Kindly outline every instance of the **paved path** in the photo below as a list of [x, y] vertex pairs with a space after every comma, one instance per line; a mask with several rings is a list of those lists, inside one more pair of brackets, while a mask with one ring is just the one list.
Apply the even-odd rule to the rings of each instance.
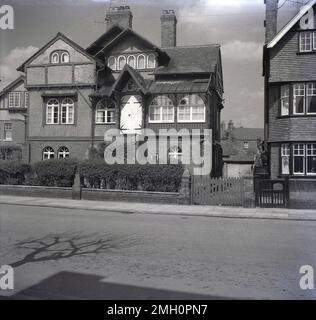
[[305, 220], [316, 221], [316, 210], [279, 209], [273, 208], [269, 209], [257, 208], [224, 207], [214, 206], [191, 206], [179, 205], [157, 204], [153, 204], [126, 202], [94, 201], [64, 199], [42, 198], [27, 197], [5, 196], [1, 195], [0, 198], [0, 203], [5, 204], [16, 204], [46, 207], [63, 208], [87, 210], [94, 210], [106, 212], [136, 213], [145, 214], [175, 215], [196, 216], [224, 217], [227, 218], [243, 218], [266, 219]]
[[[9, 295], [21, 298], [62, 299], [209, 299], [225, 298], [310, 299], [316, 298], [315, 291], [304, 291], [299, 288], [299, 268], [303, 265], [311, 265], [316, 267], [316, 222], [307, 221], [237, 219], [225, 219], [196, 216], [141, 214], [132, 214], [86, 210], [14, 205], [0, 205], [0, 264], [11, 264], [15, 270], [15, 292], [0, 292], [0, 295]], [[39, 204], [39, 200], [33, 199], [34, 203]]]

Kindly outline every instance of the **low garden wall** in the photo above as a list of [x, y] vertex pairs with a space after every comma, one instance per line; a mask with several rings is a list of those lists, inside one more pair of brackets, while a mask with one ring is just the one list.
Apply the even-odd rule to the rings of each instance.
[[290, 193], [289, 197], [290, 201], [290, 208], [296, 209], [300, 208], [309, 209], [316, 209], [316, 179], [289, 179], [289, 189]]

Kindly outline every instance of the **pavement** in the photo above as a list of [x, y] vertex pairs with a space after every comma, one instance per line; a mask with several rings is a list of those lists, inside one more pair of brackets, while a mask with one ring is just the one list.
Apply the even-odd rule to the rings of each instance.
[[185, 205], [163, 204], [129, 202], [97, 201], [79, 200], [48, 198], [25, 197], [17, 196], [8, 196], [0, 195], [0, 204], [31, 206], [46, 207], [70, 209], [91, 210], [107, 212], [114, 212], [136, 214], [180, 215], [183, 216], [200, 216], [215, 217], [230, 218], [253, 219], [267, 219], [290, 220], [316, 221], [316, 210], [304, 209], [300, 210], [296, 209], [264, 208], [220, 207], [222, 206], [195, 206]]

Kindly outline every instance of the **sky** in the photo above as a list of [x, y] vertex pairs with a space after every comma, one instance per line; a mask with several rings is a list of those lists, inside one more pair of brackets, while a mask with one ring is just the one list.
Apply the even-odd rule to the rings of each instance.
[[[233, 120], [236, 126], [251, 127], [263, 127], [263, 97], [262, 52], [265, 31], [263, 26], [265, 13], [264, 0], [162, 0], [158, 1], [148, 0], [112, 0], [112, 6], [130, 5], [133, 15], [133, 29], [154, 43], [160, 46], [160, 17], [163, 9], [175, 9], [178, 21], [177, 30], [177, 45], [199, 45], [216, 43], [221, 45], [223, 70], [224, 76], [225, 106], [222, 115], [222, 121]], [[14, 30], [0, 30], [0, 89], [18, 76], [16, 68], [50, 40], [60, 31], [83, 47], [86, 47], [106, 31], [105, 19], [105, 12], [110, 4], [110, 0], [1, 0], [1, 4], [13, 5], [15, 16]], [[280, 10], [278, 20], [280, 29], [298, 10], [299, 2], [306, 3], [306, 0], [287, 0]], [[279, 0], [280, 5], [286, 0]]]

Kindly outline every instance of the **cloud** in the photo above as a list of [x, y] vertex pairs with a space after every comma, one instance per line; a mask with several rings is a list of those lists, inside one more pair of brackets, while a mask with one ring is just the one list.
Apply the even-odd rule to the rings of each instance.
[[222, 45], [222, 49], [223, 59], [227, 59], [235, 61], [257, 61], [262, 59], [263, 45], [264, 44], [260, 43], [249, 41], [234, 40], [234, 41], [226, 43]]
[[27, 47], [17, 47], [10, 51], [8, 55], [4, 58], [0, 66], [0, 76], [1, 80], [0, 85], [0, 89], [3, 88], [18, 77], [20, 73], [16, 71], [17, 66], [18, 67], [38, 50], [38, 48], [33, 46], [29, 46]]

